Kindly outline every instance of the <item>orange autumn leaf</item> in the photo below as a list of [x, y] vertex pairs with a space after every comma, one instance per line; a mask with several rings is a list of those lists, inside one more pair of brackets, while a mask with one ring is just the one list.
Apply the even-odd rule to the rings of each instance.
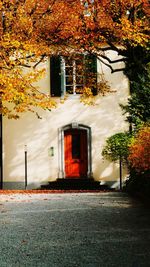
[[136, 137], [134, 138], [132, 143], [129, 149], [130, 154], [128, 158], [129, 162], [130, 162], [132, 167], [136, 169], [136, 170], [140, 172], [143, 171], [150, 170], [150, 127], [148, 126], [144, 126], [146, 127], [141, 128]]

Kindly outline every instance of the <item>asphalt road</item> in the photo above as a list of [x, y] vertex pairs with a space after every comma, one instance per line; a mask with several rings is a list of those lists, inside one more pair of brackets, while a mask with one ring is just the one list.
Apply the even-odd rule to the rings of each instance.
[[65, 194], [36, 194], [20, 195], [0, 195], [0, 267], [63, 267], [150, 267], [150, 209], [144, 206], [138, 202], [129, 198], [127, 195], [119, 193], [92, 193], [72, 194], [69, 193]]

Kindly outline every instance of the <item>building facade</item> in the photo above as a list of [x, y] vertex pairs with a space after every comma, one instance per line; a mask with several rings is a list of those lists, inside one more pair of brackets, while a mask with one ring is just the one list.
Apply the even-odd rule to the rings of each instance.
[[[27, 177], [28, 188], [38, 188], [43, 184], [56, 180], [57, 178], [66, 179], [70, 178], [74, 179], [85, 178], [91, 178], [109, 186], [115, 188], [119, 188], [119, 167], [118, 163], [113, 163], [103, 159], [101, 153], [107, 138], [116, 133], [128, 130], [128, 126], [119, 104], [126, 103], [129, 93], [129, 85], [128, 80], [122, 72], [117, 72], [111, 73], [110, 68], [95, 58], [78, 57], [76, 58], [67, 58], [53, 57], [44, 64], [46, 68], [46, 76], [37, 85], [46, 93], [51, 94], [52, 98], [56, 100], [57, 104], [57, 108], [50, 111], [46, 110], [37, 110], [40, 119], [33, 113], [26, 113], [22, 114], [19, 120], [13, 120], [3, 119], [2, 135], [3, 143], [3, 189], [23, 189], [25, 181], [25, 154], [27, 157]], [[95, 98], [94, 105], [86, 105], [81, 102], [82, 89], [86, 84], [90, 83], [88, 70], [92, 70], [93, 75], [91, 87]], [[101, 82], [101, 77], [105, 78], [112, 90], [104, 96], [97, 93], [95, 84]], [[110, 51], [107, 55], [113, 60], [118, 58], [117, 53]], [[124, 168], [123, 173], [123, 179], [125, 179], [128, 171]], [[116, 63], [115, 68], [122, 68], [122, 63]], [[64, 99], [67, 93], [67, 97], [64, 101]]]

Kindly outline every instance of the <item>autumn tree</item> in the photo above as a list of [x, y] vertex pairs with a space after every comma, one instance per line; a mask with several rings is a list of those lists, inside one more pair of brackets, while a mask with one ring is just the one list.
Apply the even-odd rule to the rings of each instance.
[[0, 32], [0, 89], [1, 101], [0, 112], [10, 118], [18, 118], [20, 112], [28, 111], [35, 111], [34, 107], [41, 107], [45, 109], [50, 109], [56, 106], [56, 103], [47, 95], [40, 91], [38, 87], [34, 85], [44, 74], [45, 70], [38, 67], [40, 63], [46, 61], [47, 57], [53, 54], [59, 54], [61, 50], [65, 52], [64, 44], [68, 38], [66, 29], [70, 26], [68, 20], [74, 10], [71, 9], [72, 1], [65, 2], [65, 1], [50, 0], [48, 1], [44, 0], [40, 1], [34, 0], [31, 1], [27, 0], [19, 0], [21, 1], [13, 0], [12, 1], [4, 0], [0, 2], [0, 13], [1, 17]]
[[[67, 55], [75, 52], [94, 54], [111, 69], [112, 72], [123, 70], [122, 66], [118, 69], [114, 68], [115, 63], [133, 61], [138, 63], [136, 50], [140, 47], [147, 49], [149, 40], [148, 27], [148, 0], [104, 0], [100, 1], [96, 0], [70, 0], [66, 1], [60, 0], [10, 0], [0, 0], [1, 23], [0, 32], [0, 90], [2, 103], [1, 108], [1, 112], [8, 115], [9, 117], [18, 116], [18, 112], [22, 112], [28, 110], [34, 110], [33, 106], [40, 106], [44, 108], [52, 108], [56, 105], [50, 98], [39, 91], [37, 87], [33, 86], [33, 82], [37, 81], [43, 74], [45, 70], [38, 70], [38, 65], [45, 60], [51, 55]], [[121, 58], [112, 61], [105, 53], [110, 50], [116, 51]], [[29, 69], [24, 74], [22, 67]], [[146, 59], [141, 56], [142, 62]]]
[[[110, 68], [112, 72], [120, 71], [120, 69], [116, 69], [112, 65], [118, 62], [124, 62], [133, 61], [135, 62], [138, 51], [137, 47], [148, 47], [149, 39], [149, 19], [148, 21], [149, 13], [149, 4], [147, 0], [127, 0], [123, 1], [119, 0], [106, 0], [100, 1], [96, 0], [92, 1], [82, 1], [84, 4], [84, 12], [80, 16], [80, 26], [74, 27], [71, 29], [72, 35], [71, 41], [76, 45], [83, 48], [86, 51], [90, 53], [94, 53], [99, 56], [101, 61], [105, 63]], [[123, 57], [112, 62], [108, 56], [107, 58], [106, 51], [113, 50]], [[143, 61], [147, 59], [143, 59]], [[138, 65], [138, 59], [137, 62]]]
[[129, 149], [129, 155], [128, 159], [132, 167], [133, 168], [138, 172], [150, 171], [150, 126], [145, 126], [140, 129], [137, 134], [133, 139]]
[[130, 165], [130, 171], [129, 178], [126, 182], [126, 191], [132, 194], [138, 194], [143, 195], [146, 199], [146, 197], [149, 198], [150, 194], [150, 128], [149, 123], [148, 125], [142, 126], [133, 139], [129, 148], [129, 154], [128, 158]]

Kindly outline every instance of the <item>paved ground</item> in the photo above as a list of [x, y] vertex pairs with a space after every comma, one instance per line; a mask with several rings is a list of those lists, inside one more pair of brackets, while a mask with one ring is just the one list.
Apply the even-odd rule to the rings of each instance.
[[120, 193], [88, 193], [77, 194], [69, 193], [67, 194], [30, 194], [0, 195], [0, 267], [22, 267], [26, 266], [31, 267], [132, 267], [150, 267], [150, 209]]

